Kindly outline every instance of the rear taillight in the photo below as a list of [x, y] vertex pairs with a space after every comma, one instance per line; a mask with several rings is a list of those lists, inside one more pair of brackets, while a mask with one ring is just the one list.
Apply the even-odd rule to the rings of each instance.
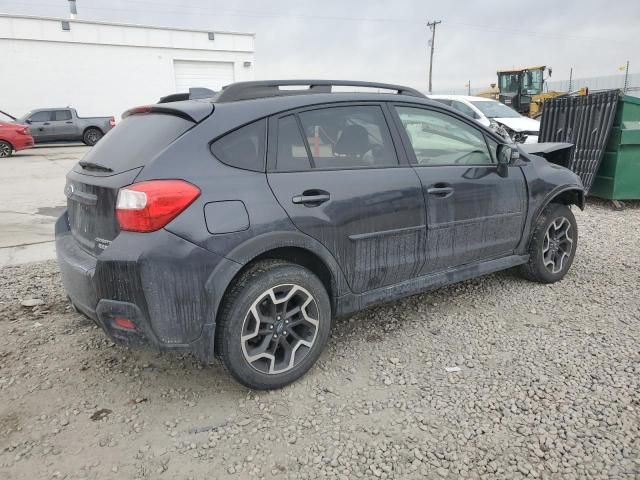
[[116, 124], [115, 119], [114, 117], [111, 117], [109, 121], [109, 123], [110, 127], [114, 128]]
[[180, 180], [153, 180], [134, 184], [121, 189], [118, 194], [116, 206], [116, 214], [121, 230], [140, 232], [152, 232], [165, 226], [192, 203], [200, 194], [200, 190], [190, 183]]

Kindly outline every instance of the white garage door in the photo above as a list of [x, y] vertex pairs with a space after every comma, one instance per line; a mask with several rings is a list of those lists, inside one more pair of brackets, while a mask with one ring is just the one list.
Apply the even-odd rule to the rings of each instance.
[[232, 62], [189, 61], [181, 60], [174, 60], [174, 66], [176, 90], [177, 93], [187, 93], [191, 87], [201, 87], [208, 88], [215, 91], [219, 91], [224, 86], [234, 82], [234, 71]]

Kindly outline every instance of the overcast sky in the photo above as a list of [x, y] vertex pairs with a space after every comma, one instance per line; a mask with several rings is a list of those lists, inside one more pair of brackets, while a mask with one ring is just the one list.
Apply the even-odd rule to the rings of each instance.
[[[436, 33], [433, 83], [434, 89], [463, 88], [468, 79], [474, 87], [486, 86], [495, 80], [495, 71], [499, 68], [541, 64], [553, 67], [553, 80], [568, 79], [570, 66], [574, 68], [574, 78], [617, 74], [619, 67], [629, 59], [632, 73], [640, 71], [640, 0], [582, 0], [578, 2], [551, 0], [522, 1], [466, 0], [443, 1], [413, 0], [382, 1], [376, 0], [273, 0], [269, 1], [251, 0], [77, 0], [79, 18], [97, 20], [213, 30], [230, 30], [256, 33], [255, 78], [333, 78], [367, 80], [406, 84], [423, 90], [427, 88], [429, 20], [442, 20]], [[54, 16], [68, 16], [68, 0], [0, 0], [0, 13]]]

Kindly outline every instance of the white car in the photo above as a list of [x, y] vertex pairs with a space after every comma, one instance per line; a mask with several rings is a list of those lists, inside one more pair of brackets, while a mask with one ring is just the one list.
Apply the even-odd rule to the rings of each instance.
[[457, 95], [430, 95], [429, 98], [445, 104], [457, 110], [474, 119], [485, 126], [492, 127], [499, 131], [501, 126], [515, 143], [537, 143], [540, 126], [540, 121], [526, 117], [520, 114], [511, 108], [495, 100], [481, 97]]

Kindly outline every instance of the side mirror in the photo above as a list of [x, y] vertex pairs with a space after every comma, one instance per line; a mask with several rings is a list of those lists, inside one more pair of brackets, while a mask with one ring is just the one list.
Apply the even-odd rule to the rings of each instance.
[[508, 144], [499, 144], [497, 148], [497, 163], [500, 165], [509, 165], [512, 161], [517, 160], [520, 156], [519, 152], [515, 146]]
[[497, 148], [497, 164], [498, 162], [497, 172], [500, 176], [504, 177], [508, 176], [508, 167], [511, 162], [519, 158], [519, 152], [515, 145], [505, 144], [499, 144]]
[[33, 122], [29, 119], [27, 119], [26, 118], [25, 123], [30, 124]]

